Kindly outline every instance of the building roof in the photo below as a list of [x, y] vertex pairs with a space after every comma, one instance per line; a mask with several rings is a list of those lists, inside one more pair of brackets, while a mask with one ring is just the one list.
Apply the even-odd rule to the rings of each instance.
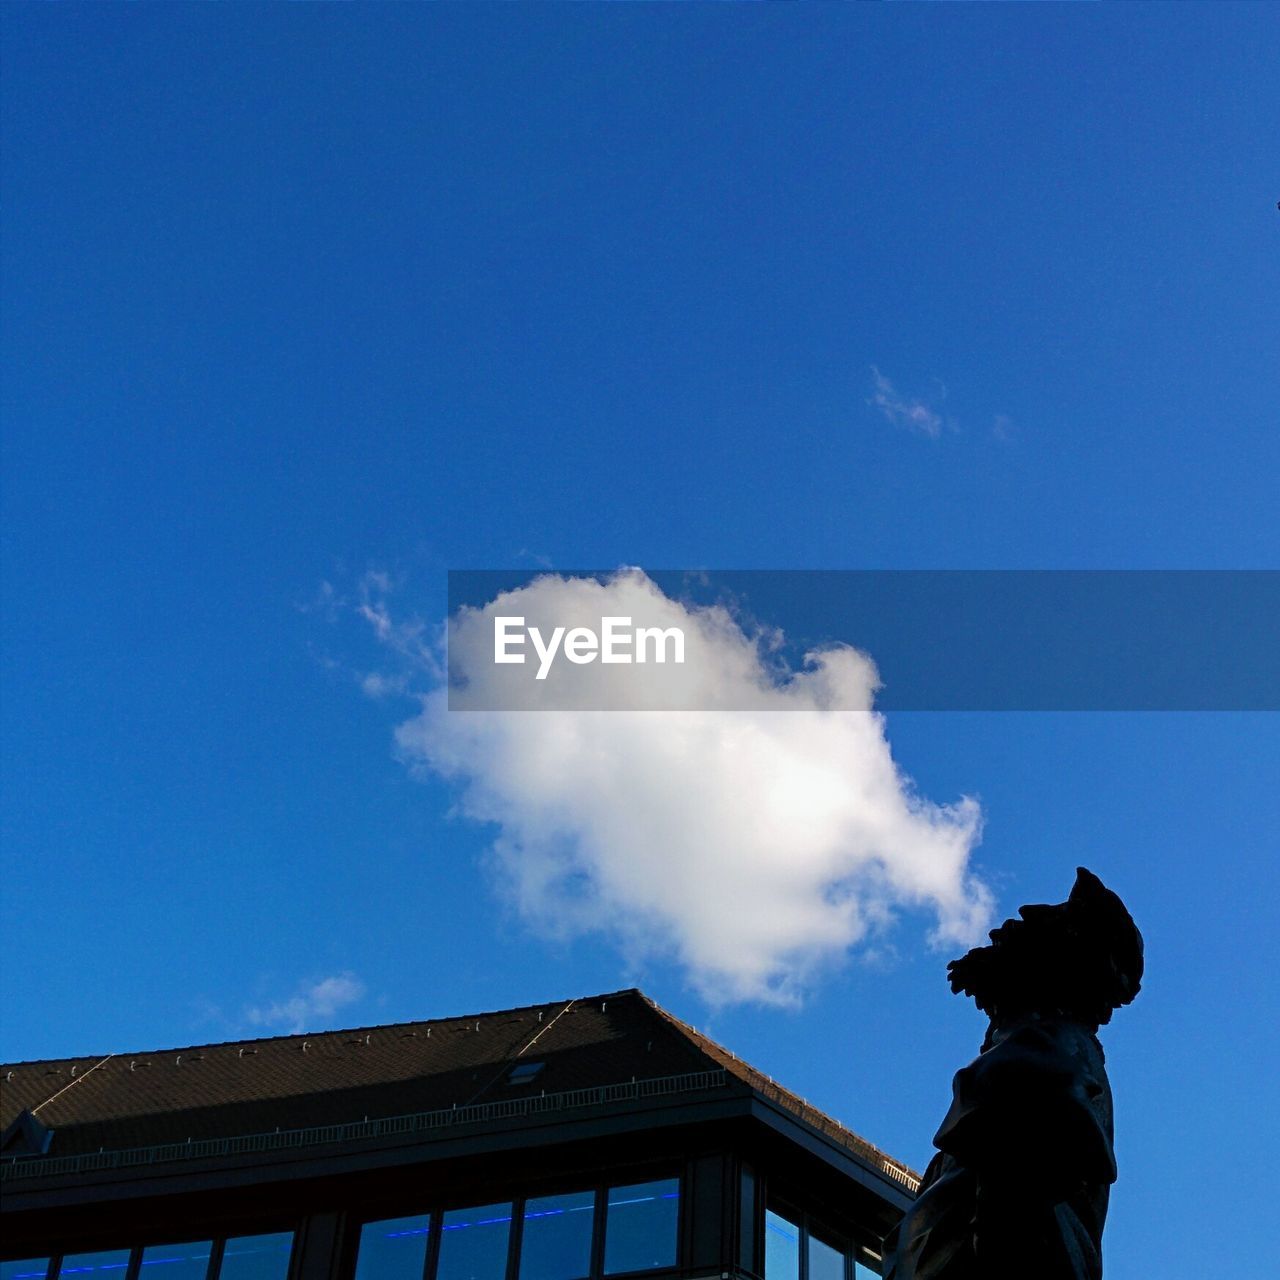
[[200, 1045], [176, 1049], [28, 1062], [0, 1066], [0, 1126], [8, 1134], [26, 1113], [53, 1132], [47, 1155], [60, 1162], [66, 1157], [373, 1121], [550, 1096], [571, 1097], [609, 1087], [698, 1078], [699, 1073], [721, 1071], [819, 1131], [859, 1160], [912, 1190], [918, 1180], [912, 1171], [661, 1008], [637, 989], [453, 1018]]

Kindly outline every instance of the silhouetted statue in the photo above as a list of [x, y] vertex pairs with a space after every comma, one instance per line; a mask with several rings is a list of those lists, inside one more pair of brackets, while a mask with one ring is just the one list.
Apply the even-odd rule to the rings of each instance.
[[1096, 1030], [1138, 993], [1143, 969], [1143, 938], [1120, 899], [1082, 867], [1066, 903], [1028, 905], [990, 934], [991, 942], [948, 964], [952, 991], [970, 995], [991, 1020], [980, 1056], [954, 1076], [952, 1105], [933, 1140], [938, 1151], [923, 1177], [919, 1196], [887, 1244], [885, 1277], [899, 1280], [1095, 1280], [1102, 1275], [1101, 1242], [1111, 1183], [1115, 1181], [1112, 1098]]

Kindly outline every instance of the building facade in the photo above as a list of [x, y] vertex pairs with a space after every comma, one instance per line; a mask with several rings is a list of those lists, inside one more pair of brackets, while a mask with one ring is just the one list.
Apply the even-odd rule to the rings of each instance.
[[657, 1006], [635, 990], [465, 1017], [159, 1051], [1, 1066], [0, 1280], [737, 1280], [862, 1280], [880, 1271], [881, 1241], [914, 1197], [917, 1175]]

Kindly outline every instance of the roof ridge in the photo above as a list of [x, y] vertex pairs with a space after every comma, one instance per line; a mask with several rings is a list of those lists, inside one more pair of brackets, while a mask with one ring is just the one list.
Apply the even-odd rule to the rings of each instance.
[[622, 997], [637, 996], [648, 1003], [653, 1003], [639, 988], [631, 987], [584, 996], [537, 1002], [525, 1005], [433, 1017], [357, 1026], [338, 1027], [269, 1036], [240, 1038], [138, 1050], [117, 1050], [110, 1054], [88, 1053], [48, 1058], [17, 1060], [0, 1063], [0, 1072], [39, 1066], [72, 1065], [109, 1056], [118, 1057], [143, 1058], [212, 1049], [276, 1043], [300, 1042], [326, 1036], [350, 1035], [465, 1022], [562, 1006], [570, 1000], [579, 1006]]
[[918, 1180], [920, 1176], [918, 1172], [807, 1100], [696, 1028], [664, 1008], [644, 993], [637, 991], [638, 995], [659, 1015], [688, 1037], [714, 1062], [751, 1087], [759, 1090], [762, 1082], [766, 1082], [770, 1091], [780, 1095], [776, 1100], [805, 1120], [810, 1112], [822, 1121], [835, 1127], [874, 1158], [903, 1171]]

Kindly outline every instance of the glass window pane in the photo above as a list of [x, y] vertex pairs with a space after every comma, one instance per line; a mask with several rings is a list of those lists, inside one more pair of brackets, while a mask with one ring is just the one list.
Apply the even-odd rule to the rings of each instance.
[[212, 1246], [210, 1241], [163, 1246], [148, 1246], [143, 1250], [140, 1265], [139, 1280], [196, 1280], [205, 1280]]
[[756, 1256], [756, 1225], [755, 1216], [756, 1194], [756, 1181], [751, 1168], [743, 1167], [741, 1179], [739, 1233], [739, 1260], [741, 1267], [753, 1273], [759, 1271]]
[[286, 1280], [293, 1244], [293, 1232], [278, 1233], [230, 1238], [225, 1243], [218, 1280]]
[[48, 1257], [38, 1259], [14, 1260], [0, 1262], [0, 1280], [45, 1280], [49, 1263]]
[[130, 1250], [118, 1250], [105, 1252], [87, 1253], [64, 1256], [59, 1272], [60, 1277], [78, 1276], [86, 1280], [122, 1280], [129, 1264]]
[[440, 1251], [436, 1280], [505, 1280], [512, 1211], [512, 1204], [504, 1203], [446, 1212], [443, 1217]]
[[590, 1272], [595, 1193], [589, 1191], [526, 1200], [523, 1221], [519, 1271], [520, 1280], [577, 1280]]
[[799, 1280], [799, 1227], [773, 1210], [767, 1210], [765, 1228], [765, 1280]]
[[855, 1280], [878, 1280], [878, 1273], [874, 1271], [869, 1267], [861, 1263], [855, 1263]]
[[675, 1266], [677, 1258], [677, 1233], [679, 1198], [679, 1180], [670, 1179], [611, 1188], [608, 1193], [608, 1205], [606, 1222], [604, 1272], [608, 1274]]
[[355, 1280], [423, 1280], [430, 1222], [428, 1215], [408, 1217], [366, 1223], [361, 1227]]
[[810, 1234], [808, 1238], [809, 1280], [845, 1280], [845, 1260], [843, 1252], [824, 1242]]

